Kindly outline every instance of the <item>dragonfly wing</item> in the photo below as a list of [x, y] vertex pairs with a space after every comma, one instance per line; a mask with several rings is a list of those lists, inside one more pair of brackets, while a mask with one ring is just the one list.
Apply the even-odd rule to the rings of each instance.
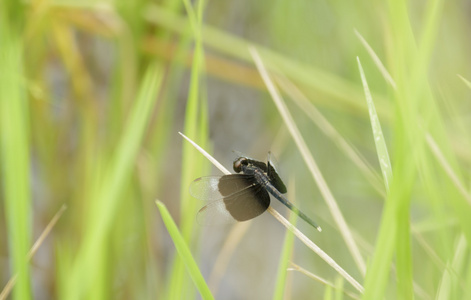
[[270, 151], [268, 154], [267, 171], [267, 175], [269, 176], [270, 180], [273, 185], [279, 192], [283, 194], [287, 192], [287, 189], [284, 183], [280, 177], [277, 171], [277, 164], [276, 160]]
[[202, 208], [198, 213], [197, 218], [199, 223], [204, 224], [230, 223], [236, 221], [240, 222], [252, 219], [263, 213], [268, 207], [270, 203], [270, 198], [268, 192], [258, 184], [254, 184], [246, 188], [223, 198], [212, 202]]
[[221, 195], [225, 197], [233, 195], [240, 193], [244, 193], [249, 192], [251, 187], [257, 184], [256, 178], [252, 175], [238, 174], [233, 174], [227, 175], [221, 177], [218, 183], [218, 189]]
[[193, 181], [190, 186], [190, 194], [194, 197], [201, 200], [205, 200], [209, 201], [221, 199], [225, 197], [246, 189], [256, 183], [256, 179], [252, 175], [238, 174], [229, 174], [231, 175], [217, 176], [211, 176], [201, 177]]
[[201, 177], [194, 180], [190, 185], [189, 191], [192, 196], [200, 200], [206, 200], [210, 201], [213, 200], [222, 199], [223, 197], [219, 191], [218, 187], [219, 181], [222, 176], [208, 176], [204, 177]]

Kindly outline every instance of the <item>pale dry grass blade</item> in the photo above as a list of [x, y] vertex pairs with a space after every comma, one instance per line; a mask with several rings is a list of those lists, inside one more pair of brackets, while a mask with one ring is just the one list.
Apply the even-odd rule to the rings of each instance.
[[458, 74], [457, 76], [464, 82], [467, 87], [471, 89], [471, 83], [470, 81], [466, 79], [462, 76]]
[[464, 283], [459, 276], [459, 274], [463, 274], [457, 270], [463, 269], [466, 264], [466, 259], [468, 255], [469, 248], [465, 236], [462, 234], [458, 237], [454, 252], [451, 262], [448, 262], [440, 280], [440, 284], [438, 287], [438, 291], [436, 299], [441, 300], [451, 299], [455, 288], [454, 285], [458, 282], [463, 290], [466, 290], [467, 288]]
[[[66, 209], [67, 207], [64, 203], [45, 228], [31, 248], [27, 256], [27, 260], [30, 260], [35, 254], [44, 241]], [[0, 300], [3, 300], [7, 298], [15, 284], [17, 279], [17, 273], [11, 277], [0, 294]]]
[[368, 162], [359, 152], [355, 147], [348, 142], [323, 115], [293, 83], [283, 76], [276, 76], [275, 78], [284, 92], [288, 94], [293, 101], [318, 127], [322, 132], [334, 142], [337, 146], [361, 171], [375, 189], [381, 196], [385, 197], [385, 191], [379, 175]]
[[427, 143], [438, 161], [446, 173], [450, 178], [458, 190], [471, 206], [471, 196], [467, 190], [463, 185], [459, 179], [457, 175], [447, 161], [440, 149], [431, 135], [427, 132], [426, 137]]
[[[337, 287], [331, 282], [327, 280], [312, 273], [298, 265], [292, 262], [291, 261], [292, 268], [288, 269], [290, 270], [297, 271], [325, 285], [332, 287], [333, 289], [337, 289]], [[353, 299], [360, 299], [360, 296], [344, 290], [342, 290], [343, 293]]]
[[222, 172], [227, 175], [230, 174], [232, 173], [229, 171], [221, 164], [214, 158], [208, 153], [193, 141], [182, 133], [180, 132], [178, 132], [179, 134], [189, 142], [215, 166]]
[[307, 165], [320, 190], [327, 205], [354, 260], [362, 275], [366, 274], [366, 265], [363, 258], [360, 253], [359, 249], [334, 197], [320, 171], [306, 144], [297, 128], [293, 119], [279, 93], [270, 78], [257, 51], [252, 46], [249, 49], [260, 73], [280, 113]]
[[252, 224], [252, 220], [249, 221], [237, 223], [233, 226], [227, 237], [223, 246], [215, 262], [214, 263], [214, 267], [210, 275], [208, 280], [208, 284], [210, 288], [214, 295], [217, 295], [218, 287], [223, 275], [226, 270], [231, 258], [240, 242]]
[[[314, 243], [310, 240], [300, 231], [294, 226], [286, 219], [274, 209], [270, 205], [267, 210], [272, 215], [289, 230], [301, 241], [318, 255], [331, 266], [343, 277], [350, 283], [359, 291], [362, 292], [364, 288], [357, 281], [342, 268], [329, 256], [323, 251]], [[183, 137], [199, 150], [204, 155], [213, 162], [214, 157], [213, 159], [206, 151], [200, 147], [189, 138], [180, 133]], [[231, 174], [226, 170], [228, 173], [223, 172], [226, 174]]]
[[363, 45], [380, 72], [387, 82], [395, 89], [397, 88], [396, 84], [392, 77], [387, 70], [375, 52], [368, 43], [359, 32], [356, 29], [354, 30], [355, 34]]
[[[286, 230], [279, 260], [278, 265], [274, 291], [272, 299], [275, 300], [280, 300], [287, 299], [291, 298], [292, 292], [292, 281], [293, 277], [288, 271], [290, 262], [293, 258], [294, 254], [295, 236], [290, 230]], [[294, 203], [296, 199], [296, 188], [295, 181], [294, 177], [290, 176], [288, 184], [288, 198], [293, 200]], [[290, 223], [296, 226], [297, 222], [299, 216], [295, 213], [289, 211], [288, 219]]]
[[310, 249], [314, 252], [322, 259], [328, 264], [344, 278], [356, 289], [361, 292], [363, 292], [363, 288], [361, 284], [357, 282], [354, 278], [339, 265], [326, 253], [318, 246], [308, 238], [280, 214], [270, 206], [268, 210], [274, 217], [288, 229], [293, 232], [296, 236], [301, 241]]

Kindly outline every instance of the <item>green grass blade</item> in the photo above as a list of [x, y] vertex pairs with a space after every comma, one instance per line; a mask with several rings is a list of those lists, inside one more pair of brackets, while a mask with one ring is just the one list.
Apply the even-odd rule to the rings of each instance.
[[[365, 108], [358, 104], [362, 96], [360, 87], [334, 74], [325, 71], [288, 58], [272, 50], [248, 41], [231, 34], [205, 24], [204, 24], [201, 29], [205, 45], [215, 50], [225, 54], [231, 56], [250, 62], [251, 57], [247, 50], [248, 45], [255, 45], [266, 61], [268, 66], [274, 66], [297, 84], [308, 86], [315, 90], [334, 97], [347, 107], [354, 107], [360, 110]], [[146, 10], [146, 18], [152, 23], [158, 24], [169, 30], [181, 33], [189, 21], [181, 16], [167, 10], [157, 5], [150, 5]], [[389, 116], [389, 113], [379, 106], [377, 112], [381, 115], [385, 114]], [[381, 98], [384, 96], [376, 95], [375, 98]]]
[[[463, 279], [457, 275], [460, 274], [464, 274], [466, 263], [466, 259], [469, 254], [469, 249], [468, 244], [464, 235], [459, 235], [455, 244], [454, 255], [451, 259], [451, 261], [447, 263], [447, 267], [445, 268], [442, 276], [439, 285], [436, 299], [467, 299], [461, 295], [462, 293], [459, 288], [461, 284], [461, 286], [466, 286], [462, 280]], [[469, 290], [469, 286], [467, 286], [468, 291]]]
[[[201, 35], [200, 31], [201, 19], [196, 19], [196, 14], [188, 1], [184, 1], [187, 8], [188, 14], [194, 18], [192, 23], [191, 23], [195, 40], [195, 49], [191, 74], [190, 86], [187, 104], [187, 108], [185, 114], [185, 134], [191, 138], [196, 139], [204, 149], [206, 145], [207, 129], [206, 125], [207, 121], [204, 87], [201, 83], [204, 82], [202, 78], [204, 67], [204, 54], [202, 46]], [[183, 146], [183, 159], [182, 184], [181, 189], [182, 197], [181, 212], [184, 224], [182, 224], [182, 231], [183, 235], [188, 242], [191, 237], [193, 229], [191, 218], [187, 218], [190, 213], [194, 213], [194, 205], [195, 201], [189, 196], [187, 183], [194, 179], [195, 173], [194, 171], [199, 169], [198, 162], [203, 160], [195, 157], [194, 152], [191, 146], [186, 143]], [[201, 5], [205, 2], [200, 0], [197, 5]]]
[[387, 191], [389, 191], [389, 185], [392, 179], [392, 169], [386, 144], [382, 131], [378, 116], [376, 112], [375, 106], [368, 86], [364, 72], [359, 59], [357, 56], [357, 60], [363, 85], [370, 117], [370, 121], [372, 128], [376, 149], [377, 154], [385, 185]]
[[464, 82], [467, 87], [471, 89], [471, 82], [462, 76], [460, 75], [457, 76]]
[[[292, 258], [294, 243], [294, 234], [290, 230], [286, 230], [285, 237], [278, 267], [277, 275], [277, 279], [275, 285], [275, 290], [273, 299], [278, 300], [285, 299], [284, 295], [285, 291], [287, 276], [288, 275], [287, 270], [289, 266], [290, 259]], [[294, 213], [290, 213], [289, 222], [296, 226], [297, 215]], [[289, 190], [294, 190], [291, 186]]]
[[346, 221], [335, 199], [331, 190], [323, 176], [318, 166], [310, 152], [305, 141], [300, 132], [293, 118], [276, 87], [272, 81], [258, 53], [255, 48], [250, 47], [250, 51], [253, 56], [256, 65], [278, 109], [278, 110], [290, 132], [312, 175], [321, 192], [326, 203], [340, 231], [351, 254], [361, 273], [365, 273], [366, 265], [358, 247], [357, 243], [353, 237], [351, 230]]
[[[386, 81], [387, 82], [395, 89], [397, 87], [395, 82], [383, 64], [378, 56], [373, 49], [359, 32], [356, 29], [354, 30], [355, 34], [363, 45], [366, 50], [375, 64], [377, 68], [380, 72]], [[357, 56], [357, 60], [359, 60], [358, 58]]]
[[326, 136], [334, 142], [337, 146], [363, 173], [373, 187], [377, 190], [380, 195], [385, 195], [383, 183], [379, 174], [351, 142], [346, 139], [327, 119], [303, 93], [303, 92], [286, 78], [279, 76], [276, 79], [283, 91], [289, 95], [291, 99], [311, 120]]
[[[471, 238], [471, 136], [469, 132], [469, 98], [471, 91], [469, 67], [469, 15], [462, 5], [452, 5], [442, 0], [421, 1], [389, 0], [385, 2], [297, 1], [250, 1], [241, 5], [227, 5], [226, 1], [187, 0], [141, 1], [28, 1], [2, 0], [0, 4], [0, 233], [4, 284], [10, 276], [11, 280], [0, 292], [0, 299], [46, 298], [51, 299], [202, 299], [178, 252], [165, 250], [174, 246], [151, 198], [173, 201], [178, 229], [198, 265], [200, 256], [214, 258], [212, 271], [199, 265], [214, 297], [227, 296], [229, 284], [232, 298], [246, 299], [255, 293], [278, 299], [290, 293], [301, 299], [325, 299], [471, 299], [471, 270], [469, 242]], [[289, 284], [301, 274], [285, 270], [292, 250], [298, 263], [305, 266], [313, 251], [294, 252], [286, 240], [282, 255], [273, 261], [266, 255], [254, 265], [249, 247], [236, 247], [233, 239], [223, 234], [226, 228], [214, 228], [216, 235], [195, 225], [195, 215], [202, 204], [189, 196], [188, 186], [198, 176], [219, 174], [175, 133], [179, 129], [209, 152], [212, 148], [208, 136], [208, 114], [211, 119], [211, 129], [218, 152], [244, 146], [252, 157], [275, 147], [283, 157], [282, 169], [294, 171], [303, 179], [301, 198], [312, 202], [324, 228], [323, 234], [312, 233], [316, 244], [280, 220], [329, 265], [319, 261], [309, 278], [324, 277], [313, 291], [308, 277]], [[255, 44], [271, 77], [282, 87], [282, 94], [301, 101], [285, 103], [308, 149], [306, 161], [314, 161], [317, 168], [303, 162], [276, 110], [246, 48]], [[159, 61], [162, 73], [157, 84], [158, 96], [138, 118], [132, 118], [142, 100], [143, 81], [151, 61]], [[46, 240], [30, 264], [26, 251], [48, 219], [65, 201], [70, 208]], [[311, 186], [308, 174], [321, 175], [357, 246], [342, 241], [348, 232], [337, 227], [320, 195], [326, 195], [326, 185]], [[254, 239], [249, 229], [246, 242], [253, 246], [273, 238], [283, 243], [284, 233]], [[344, 277], [345, 290], [342, 297], [337, 282], [331, 267]], [[199, 253], [200, 243], [222, 244], [222, 248], [204, 246], [206, 253]], [[350, 58], [359, 56], [361, 60], [361, 80], [357, 62]], [[391, 163], [382, 164], [389, 153]], [[220, 233], [228, 239], [218, 243]], [[279, 274], [267, 273], [278, 267]]]
[[345, 282], [343, 278], [339, 276], [337, 276], [335, 282], [335, 300], [340, 300], [344, 299], [344, 282]]
[[194, 283], [199, 291], [203, 299], [214, 299], [197, 265], [185, 240], [165, 206], [161, 201], [155, 201], [158, 207], [163, 220], [168, 231], [175, 245], [177, 251]]
[[[183, 28], [191, 28], [195, 44], [191, 74], [191, 78], [185, 115], [185, 120], [184, 131], [186, 135], [198, 141], [199, 144], [205, 147], [207, 143], [208, 130], [207, 123], [208, 123], [205, 100], [206, 100], [203, 76], [204, 64], [204, 54], [201, 35], [202, 13], [205, 3], [203, 0], [198, 0], [195, 7], [188, 1], [184, 1], [189, 20], [189, 24]], [[196, 203], [192, 197], [188, 194], [188, 185], [192, 180], [201, 175], [199, 172], [204, 171], [204, 160], [200, 157], [198, 157], [190, 145], [184, 142], [183, 146], [182, 157], [181, 194], [181, 203], [180, 207], [181, 215], [181, 231], [184, 238], [187, 243], [191, 242], [194, 231], [194, 214], [196, 210]], [[186, 275], [183, 268], [181, 258], [177, 256], [174, 261], [171, 276], [167, 297], [174, 299], [192, 299], [193, 296], [188, 286]]]
[[[403, 155], [397, 157], [401, 167], [402, 174], [406, 174], [410, 176], [401, 176], [395, 180], [396, 187], [403, 186], [400, 189], [396, 188], [390, 194], [390, 185], [393, 179], [391, 164], [382, 130], [361, 64], [359, 58], [357, 58], [359, 68], [365, 92], [377, 153], [385, 184], [389, 196], [384, 213], [372, 267], [367, 277], [365, 285], [366, 290], [365, 299], [381, 297], [386, 287], [389, 270], [388, 267], [392, 259], [394, 246], [396, 246], [398, 261], [397, 260], [399, 282], [404, 282], [404, 285], [399, 284], [398, 287], [402, 292], [402, 296], [408, 295], [412, 295], [412, 273], [411, 266], [410, 241], [409, 209], [407, 201], [399, 199], [407, 199], [407, 194], [410, 190], [411, 177], [413, 172], [410, 166], [412, 165], [411, 156]], [[391, 236], [394, 231], [397, 236]], [[401, 240], [401, 244], [396, 242]]]
[[[393, 256], [396, 234], [395, 210], [396, 210], [395, 204], [391, 201], [387, 201], [384, 210], [380, 228], [379, 237], [376, 246], [373, 261], [368, 270], [365, 280], [365, 293], [362, 299], [377, 299], [383, 293], [386, 288], [389, 271], [389, 267]], [[392, 171], [388, 153], [381, 127], [374, 105], [359, 58], [357, 58], [358, 65], [363, 84], [372, 127], [375, 144], [380, 166], [387, 192], [389, 193], [389, 186], [392, 179]]]
[[89, 222], [84, 234], [84, 240], [81, 246], [66, 282], [65, 293], [61, 298], [66, 299], [79, 299], [88, 294], [91, 284], [96, 284], [95, 280], [98, 272], [89, 272], [97, 266], [103, 267], [100, 262], [106, 258], [106, 239], [113, 228], [113, 219], [122, 199], [121, 195], [130, 178], [135, 160], [152, 111], [152, 106], [159, 91], [162, 78], [161, 68], [154, 63], [148, 68], [135, 104], [130, 113], [127, 125], [113, 156], [107, 166], [102, 178], [97, 178], [96, 183], [99, 187], [92, 200], [88, 218]]
[[0, 136], [1, 147], [0, 151], [1, 177], [5, 209], [5, 215], [10, 265], [11, 263], [10, 275], [18, 274], [18, 280], [13, 292], [13, 299], [31, 299], [30, 272], [27, 256], [30, 247], [31, 235], [31, 209], [30, 164], [30, 136], [29, 123], [30, 115], [28, 102], [23, 89], [25, 85], [22, 57], [23, 53], [22, 39], [18, 32], [19, 27], [15, 26], [13, 19], [22, 15], [16, 11], [9, 11], [5, 6], [12, 5], [13, 1], [7, 1], [0, 6], [0, 64], [1, 68], [0, 79]]

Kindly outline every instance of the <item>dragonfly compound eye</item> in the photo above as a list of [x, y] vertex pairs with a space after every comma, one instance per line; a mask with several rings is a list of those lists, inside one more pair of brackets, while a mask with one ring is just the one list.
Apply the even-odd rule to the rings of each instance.
[[242, 157], [236, 159], [233, 164], [233, 168], [236, 173], [240, 173], [242, 170], [242, 165], [247, 165], [248, 163], [246, 158]]

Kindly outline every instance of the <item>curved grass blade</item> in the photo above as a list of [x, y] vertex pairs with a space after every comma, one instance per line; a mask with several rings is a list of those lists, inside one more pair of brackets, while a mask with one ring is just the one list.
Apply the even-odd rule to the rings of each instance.
[[[279, 264], [277, 274], [277, 278], [273, 300], [278, 300], [284, 299], [285, 290], [287, 278], [287, 270], [289, 266], [290, 259], [292, 259], [294, 244], [294, 234], [289, 229], [286, 232]], [[297, 213], [289, 213], [289, 222], [295, 226], [296, 226], [297, 217]], [[294, 192], [290, 192], [290, 198], [295, 199], [294, 193], [295, 189], [294, 180], [291, 180], [289, 190]]]
[[89, 222], [84, 230], [84, 238], [77, 252], [76, 256], [67, 277], [62, 279], [64, 286], [58, 298], [65, 299], [81, 299], [88, 293], [95, 293], [91, 289], [102, 286], [97, 280], [107, 280], [103, 277], [99, 277], [99, 272], [90, 272], [95, 266], [99, 265], [106, 255], [106, 243], [108, 234], [113, 228], [113, 221], [123, 200], [122, 192], [130, 178], [132, 171], [152, 110], [154, 104], [163, 79], [161, 66], [155, 63], [149, 66], [143, 79], [139, 94], [131, 109], [125, 129], [113, 155], [106, 164], [106, 168], [101, 176], [96, 178], [100, 188], [92, 195], [90, 211], [88, 213]]
[[370, 120], [373, 132], [374, 139], [378, 157], [383, 176], [384, 181], [387, 191], [389, 191], [389, 185], [392, 179], [392, 169], [386, 144], [382, 131], [378, 116], [373, 101], [370, 90], [369, 90], [365, 75], [362, 68], [359, 58], [357, 56], [357, 60], [363, 84], [370, 117]]
[[156, 201], [156, 203], [166, 227], [175, 245], [176, 249], [186, 268], [190, 276], [200, 293], [203, 299], [214, 299], [209, 288], [204, 279], [186, 243], [177, 226], [168, 211], [165, 205], [161, 201]]
[[335, 199], [332, 192], [319, 169], [305, 142], [290, 113], [282, 99], [281, 95], [276, 88], [269, 75], [258, 52], [254, 47], [250, 47], [249, 50], [261, 75], [265, 82], [268, 90], [278, 109], [278, 110], [290, 132], [318, 187], [328, 207], [357, 266], [361, 273], [365, 275], [366, 269], [366, 265], [351, 231]]
[[[326, 253], [309, 239], [299, 230], [287, 220], [283, 216], [270, 206], [269, 206], [267, 210], [273, 216], [282, 224], [289, 230], [302, 242], [314, 252], [317, 254], [335, 270], [343, 277], [356, 289], [361, 292], [364, 290], [361, 284], [359, 283], [339, 265]], [[200, 147], [197, 149], [202, 152], [206, 156], [210, 155]], [[196, 144], [187, 137], [180, 133], [183, 137], [196, 146]], [[223, 168], [221, 171], [226, 174], [231, 174]]]
[[[380, 227], [379, 237], [377, 243], [372, 263], [365, 279], [365, 289], [367, 294], [365, 295], [366, 299], [373, 299], [377, 296], [370, 295], [378, 295], [382, 293], [386, 287], [388, 272], [382, 271], [388, 269], [393, 255], [394, 247], [396, 242], [397, 226], [395, 219], [395, 215], [396, 205], [391, 201], [386, 201], [386, 205], [384, 209], [383, 216]], [[389, 194], [389, 185], [392, 179], [392, 171], [388, 153], [377, 114], [359, 58], [357, 57], [358, 66], [363, 84], [371, 122], [376, 149], [387, 193]]]

